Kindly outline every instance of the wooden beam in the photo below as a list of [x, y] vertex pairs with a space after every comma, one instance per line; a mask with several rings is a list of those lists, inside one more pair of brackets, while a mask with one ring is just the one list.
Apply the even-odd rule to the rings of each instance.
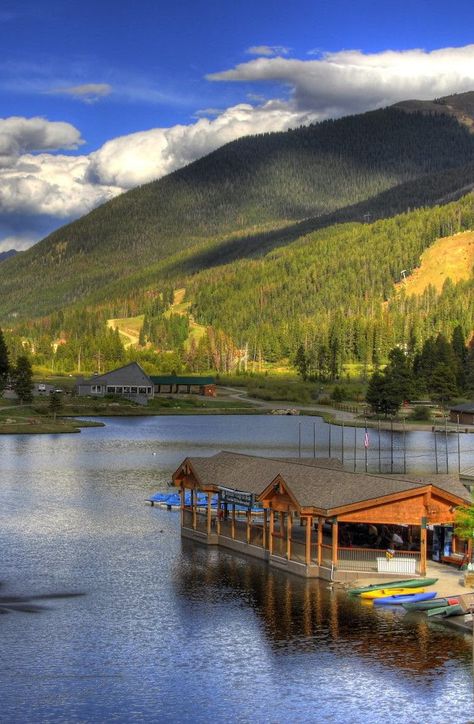
[[334, 518], [332, 524], [332, 562], [333, 566], [337, 566], [338, 558], [338, 522], [337, 518]]
[[420, 573], [422, 576], [426, 575], [427, 547], [427, 539], [426, 518], [421, 520], [420, 541]]
[[197, 524], [197, 492], [195, 489], [191, 489], [192, 511], [192, 520], [193, 530], [196, 530]]
[[322, 552], [323, 530], [323, 523], [324, 519], [320, 516], [318, 518], [317, 545], [317, 560], [318, 566], [321, 566], [322, 560]]
[[232, 510], [231, 529], [231, 538], [234, 539], [235, 539], [235, 504], [232, 504]]
[[311, 549], [312, 533], [312, 529], [313, 519], [311, 515], [306, 517], [305, 554], [305, 561], [307, 566], [309, 566], [311, 562]]
[[210, 536], [211, 534], [212, 512], [211, 507], [211, 503], [212, 493], [208, 491], [207, 496], [207, 535]]
[[269, 547], [268, 545], [270, 555], [274, 554], [273, 553], [273, 546], [274, 524], [274, 513], [273, 509], [270, 509], [270, 515], [269, 536]]
[[286, 554], [287, 560], [291, 560], [291, 543], [292, 521], [292, 515], [289, 510], [286, 516]]
[[266, 507], [263, 511], [263, 520], [262, 541], [262, 546], [265, 550], [267, 547], [267, 511]]
[[185, 490], [183, 486], [181, 486], [180, 489], [180, 498], [181, 518], [181, 527], [185, 526], [184, 525], [184, 518], [185, 512], [184, 514], [185, 504]]
[[249, 546], [251, 539], [251, 511], [247, 510], [246, 516], [247, 518], [246, 537], [246, 541]]

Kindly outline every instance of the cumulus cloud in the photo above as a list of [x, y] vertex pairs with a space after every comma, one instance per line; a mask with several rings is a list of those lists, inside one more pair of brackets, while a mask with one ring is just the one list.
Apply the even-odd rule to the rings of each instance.
[[60, 149], [75, 149], [83, 143], [80, 132], [71, 124], [64, 122], [52, 122], [40, 117], [28, 118], [16, 116], [0, 119], [0, 167], [11, 166], [22, 154], [33, 151], [50, 151]]
[[111, 94], [112, 90], [112, 86], [107, 83], [88, 83], [86, 84], [78, 85], [53, 89], [48, 93], [58, 95], [64, 95], [69, 96], [86, 103], [92, 103]]
[[421, 49], [402, 51], [386, 51], [367, 55], [357, 49], [325, 54], [314, 60], [260, 57], [224, 71], [210, 74], [206, 77], [211, 81], [279, 82], [291, 88], [290, 103], [294, 111], [312, 111], [322, 118], [375, 108], [409, 98], [426, 99], [474, 89], [474, 44], [459, 48], [446, 48], [428, 52]]
[[295, 112], [286, 104], [279, 101], [270, 101], [258, 107], [247, 104], [240, 104], [229, 108], [213, 119], [201, 118], [193, 124], [153, 129], [116, 138], [108, 142], [100, 149], [90, 155], [90, 165], [87, 178], [97, 183], [114, 185], [127, 189], [165, 175], [214, 150], [220, 146], [241, 136], [265, 132], [285, 130], [295, 125], [313, 120], [315, 115], [308, 113]]
[[289, 47], [278, 45], [258, 45], [256, 46], [252, 46], [246, 49], [246, 54], [251, 55], [271, 57], [276, 56], [288, 55], [290, 51]]
[[[36, 219], [57, 219], [57, 225], [81, 215], [125, 190], [161, 177], [235, 139], [245, 135], [284, 130], [326, 118], [367, 110], [410, 98], [428, 99], [474, 89], [474, 44], [461, 48], [449, 48], [428, 52], [420, 49], [365, 54], [357, 50], [328, 53], [306, 61], [265, 54], [233, 68], [209, 75], [211, 81], [250, 82], [253, 103], [240, 103], [221, 111], [212, 107], [198, 113], [192, 123], [141, 131], [109, 140], [102, 147], [88, 155], [70, 155], [48, 152], [78, 148], [82, 141], [80, 132], [68, 123], [51, 122], [41, 118], [28, 119], [16, 117], [0, 119], [0, 215], [20, 218], [23, 214]], [[276, 82], [282, 85], [282, 97], [263, 101], [256, 86], [268, 81], [273, 90]], [[26, 245], [34, 236], [30, 229], [23, 241], [20, 228], [13, 234], [0, 229], [0, 237], [17, 238]], [[66, 86], [79, 95], [93, 91], [90, 86]], [[259, 46], [272, 49], [278, 46]], [[114, 86], [114, 96], [119, 92]]]

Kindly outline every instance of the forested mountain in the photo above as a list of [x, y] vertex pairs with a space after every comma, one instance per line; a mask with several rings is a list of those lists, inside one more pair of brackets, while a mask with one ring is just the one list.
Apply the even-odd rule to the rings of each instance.
[[9, 258], [14, 256], [18, 253], [15, 249], [11, 249], [3, 252], [0, 252], [0, 262], [4, 261]]
[[165, 178], [125, 193], [79, 220], [56, 231], [33, 248], [3, 263], [0, 270], [0, 319], [40, 316], [79, 302], [105, 302], [116, 289], [118, 299], [139, 284], [159, 280], [164, 263], [169, 275], [171, 256], [176, 256], [172, 274], [181, 275], [180, 262], [186, 258], [187, 270], [207, 266], [210, 252], [212, 264], [249, 254], [261, 253], [274, 246], [289, 243], [308, 231], [343, 220], [381, 217], [457, 194], [474, 183], [474, 135], [449, 114], [430, 114], [390, 108], [288, 131], [244, 138], [229, 144]]

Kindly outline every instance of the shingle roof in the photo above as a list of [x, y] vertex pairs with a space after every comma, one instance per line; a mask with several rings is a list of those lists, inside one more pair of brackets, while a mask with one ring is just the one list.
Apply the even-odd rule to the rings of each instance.
[[275, 478], [280, 475], [296, 499], [300, 507], [312, 507], [327, 511], [393, 494], [405, 492], [431, 484], [464, 500], [469, 500], [469, 493], [455, 476], [416, 476], [357, 473], [343, 470], [340, 462], [333, 459], [302, 459], [267, 458], [222, 451], [211, 457], [193, 457], [188, 459], [201, 485], [222, 486], [236, 490], [260, 495]]

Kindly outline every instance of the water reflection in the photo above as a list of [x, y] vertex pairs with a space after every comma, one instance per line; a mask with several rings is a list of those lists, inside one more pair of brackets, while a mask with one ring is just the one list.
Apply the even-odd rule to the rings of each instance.
[[389, 669], [395, 669], [409, 676], [416, 674], [434, 674], [448, 662], [458, 660], [468, 667], [472, 648], [471, 638], [432, 628], [424, 616], [417, 614], [405, 615], [405, 610], [398, 608], [376, 608], [370, 602], [348, 596], [346, 592], [323, 581], [302, 579], [273, 570], [260, 561], [220, 551], [204, 549], [191, 541], [183, 540], [181, 544], [189, 565], [176, 567], [173, 576], [175, 589], [182, 606], [183, 615], [187, 615], [191, 603], [195, 606], [229, 600], [249, 607], [259, 617], [267, 642], [273, 651], [288, 654], [321, 654], [327, 648], [342, 657], [353, 656], [366, 658]]

